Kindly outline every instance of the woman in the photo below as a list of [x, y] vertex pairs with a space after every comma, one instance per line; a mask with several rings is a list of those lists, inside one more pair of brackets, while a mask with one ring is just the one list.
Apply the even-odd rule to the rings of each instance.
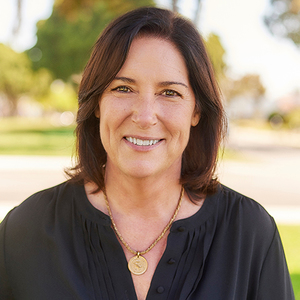
[[9, 213], [1, 225], [1, 299], [176, 299], [240, 300], [245, 299], [294, 299], [293, 293], [281, 243], [274, 221], [259, 204], [218, 183], [214, 175], [218, 151], [224, 131], [224, 114], [218, 88], [201, 38], [191, 23], [167, 10], [155, 8], [140, 8], [116, 19], [104, 31], [98, 40], [84, 72], [79, 91], [79, 107], [77, 121], [77, 141], [78, 163], [71, 173], [71, 179], [63, 184], [35, 194]]

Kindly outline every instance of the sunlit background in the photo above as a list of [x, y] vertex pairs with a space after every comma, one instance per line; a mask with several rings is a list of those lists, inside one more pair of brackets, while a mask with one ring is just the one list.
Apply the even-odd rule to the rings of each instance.
[[[18, 53], [25, 51], [31, 62], [35, 71], [41, 68], [47, 68], [52, 74], [52, 78], [47, 78], [47, 74], [43, 74], [44, 83], [48, 80], [52, 80], [50, 91], [46, 97], [42, 86], [34, 91], [27, 86], [27, 90], [19, 86], [17, 95], [18, 99], [23, 94], [35, 94], [32, 100], [37, 100], [45, 106], [56, 108], [61, 101], [54, 100], [59, 93], [63, 92], [63, 84], [73, 77], [73, 84], [75, 75], [79, 75], [86, 60], [86, 56], [95, 39], [107, 22], [120, 13], [128, 7], [154, 4], [172, 9], [172, 4], [176, 3], [178, 11], [194, 21], [209, 45], [209, 49], [217, 74], [231, 113], [236, 118], [252, 117], [254, 113], [258, 113], [257, 107], [259, 106], [259, 113], [265, 117], [269, 117], [273, 113], [285, 114], [291, 110], [300, 106], [299, 94], [300, 88], [300, 57], [298, 44], [300, 43], [299, 0], [255, 0], [251, 1], [235, 0], [192, 0], [184, 1], [158, 0], [154, 2], [149, 0], [131, 1], [120, 1], [114, 0], [108, 9], [105, 8], [105, 1], [85, 0], [78, 1], [79, 5], [74, 6], [71, 1], [55, 1], [55, 12], [52, 16], [54, 1], [50, 0], [39, 1], [35, 0], [13, 0], [0, 2], [0, 42], [9, 47]], [[82, 32], [78, 31], [78, 36], [89, 32], [89, 37], [82, 41], [83, 45], [79, 46], [80, 39], [72, 36], [76, 34], [76, 27], [83, 28]], [[4, 94], [1, 104], [1, 116], [15, 113], [10, 111], [11, 107], [6, 107]], [[97, 26], [88, 28], [89, 21], [93, 19], [93, 9], [95, 15], [101, 16]], [[36, 115], [38, 109], [31, 111], [26, 111], [26, 106], [20, 104], [19, 109], [23, 115]], [[279, 18], [292, 7], [296, 7], [291, 11], [289, 20]], [[58, 26], [68, 23], [68, 31]], [[72, 69], [69, 65], [72, 58], [76, 66]], [[298, 36], [292, 36], [289, 31], [298, 31]], [[52, 41], [59, 32], [58, 39], [53, 45]], [[280, 115], [273, 120], [280, 123]], [[68, 98], [76, 96], [69, 91]], [[62, 46], [65, 42], [66, 47], [65, 52]], [[2, 48], [2, 58], [6, 56]], [[5, 95], [5, 87], [0, 88]], [[66, 34], [69, 38], [62, 41]], [[295, 21], [295, 9], [298, 14]], [[66, 108], [73, 105], [65, 104]], [[37, 32], [41, 39], [37, 39]], [[64, 108], [61, 104], [60, 111]]]
[[229, 121], [228, 139], [225, 145], [225, 151], [218, 170], [218, 175], [223, 183], [253, 198], [262, 204], [277, 221], [284, 241], [297, 299], [300, 299], [300, 154], [300, 0], [156, 0], [100, 0], [9, 0], [0, 0], [0, 194], [0, 220], [13, 207], [38, 190], [57, 184], [66, 179], [62, 170], [72, 164], [71, 158], [74, 148], [74, 133], [77, 103], [77, 90], [83, 68], [88, 59], [92, 46], [106, 24], [115, 17], [137, 6], [154, 5], [177, 11], [193, 21], [203, 36], [221, 89]]

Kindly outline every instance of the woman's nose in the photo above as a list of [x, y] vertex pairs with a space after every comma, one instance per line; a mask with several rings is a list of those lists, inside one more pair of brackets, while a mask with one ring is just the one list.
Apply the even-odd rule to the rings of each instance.
[[149, 128], [157, 123], [157, 115], [156, 106], [155, 95], [148, 94], [146, 95], [140, 96], [136, 103], [135, 103], [132, 115], [132, 121], [137, 124], [140, 128], [145, 129]]

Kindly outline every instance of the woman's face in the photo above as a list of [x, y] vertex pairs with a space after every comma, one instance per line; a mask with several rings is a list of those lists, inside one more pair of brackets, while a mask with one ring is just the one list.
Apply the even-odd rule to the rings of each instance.
[[183, 57], [173, 44], [164, 39], [151, 37], [139, 37], [134, 40], [129, 51], [128, 56], [123, 66], [112, 82], [104, 92], [99, 102], [99, 110], [96, 114], [100, 117], [100, 135], [102, 143], [107, 154], [107, 161], [106, 168], [107, 172], [115, 172], [124, 174], [131, 177], [140, 178], [163, 175], [180, 177], [182, 154], [189, 140], [190, 128], [199, 122], [199, 114], [195, 108], [195, 98], [188, 79], [188, 72]]

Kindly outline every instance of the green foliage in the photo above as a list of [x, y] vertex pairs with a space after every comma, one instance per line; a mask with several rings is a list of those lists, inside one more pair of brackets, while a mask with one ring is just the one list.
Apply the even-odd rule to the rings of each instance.
[[56, 80], [51, 83], [49, 93], [45, 95], [40, 100], [46, 110], [51, 110], [56, 109], [54, 110], [62, 112], [67, 111], [75, 111], [77, 108], [77, 95], [73, 87], [70, 83], [66, 83], [61, 80]]
[[0, 44], [0, 67], [1, 71], [0, 76], [0, 89], [5, 92], [13, 94], [19, 94], [28, 91], [28, 86], [31, 80], [31, 75], [30, 62], [27, 57], [24, 53], [17, 53], [7, 46]]
[[33, 84], [30, 90], [30, 96], [39, 102], [41, 102], [44, 96], [45, 97], [49, 92], [49, 87], [53, 80], [53, 79], [51, 75], [47, 69], [42, 68], [32, 73], [33, 83]]
[[271, 33], [277, 36], [291, 39], [294, 43], [300, 46], [300, 0], [271, 0], [271, 5], [269, 9], [264, 18], [264, 21]]
[[300, 128], [300, 108], [298, 108], [285, 115], [285, 120], [288, 125], [288, 127], [292, 129], [296, 128]]
[[98, 3], [96, 2], [101, 2], [105, 5], [107, 10], [115, 16], [121, 15], [122, 14], [135, 8], [143, 6], [153, 6], [155, 5], [154, 1], [150, 0], [101, 0], [103, 1], [95, 0], [55, 0], [55, 6], [62, 16], [69, 20], [75, 20], [79, 14], [82, 10], [91, 9]]
[[[37, 25], [37, 43], [34, 48], [30, 49], [28, 52], [29, 56], [33, 61], [33, 66], [35, 69], [46, 68], [52, 72], [55, 78], [59, 78], [64, 80], [68, 80], [72, 74], [81, 72], [88, 59], [93, 44], [101, 31], [110, 18], [102, 4], [98, 7], [94, 12], [89, 12], [85, 11], [81, 13], [76, 21], [70, 22], [60, 15], [59, 11], [54, 8], [53, 12], [50, 18], [44, 21], [39, 21]], [[35, 59], [35, 54], [40, 50], [40, 59]]]
[[30, 62], [25, 54], [21, 53], [17, 53], [7, 46], [0, 44], [0, 91], [6, 96], [10, 103], [11, 114], [15, 114], [17, 109], [17, 102], [20, 95], [28, 92], [32, 83], [32, 74], [30, 66]]
[[76, 74], [81, 73], [89, 57], [94, 44], [103, 29], [112, 19], [125, 10], [140, 6], [153, 4], [152, 0], [133, 0], [121, 1], [117, 0], [103, 1], [84, 0], [76, 1], [64, 0], [66, 1], [56, 2], [51, 17], [47, 20], [38, 22], [37, 27], [37, 42], [35, 46], [27, 52], [32, 61], [35, 69], [43, 68], [47, 68], [53, 73], [54, 77], [68, 81], [72, 74]]
[[216, 75], [219, 80], [222, 77], [224, 77], [224, 73], [226, 69], [226, 64], [224, 60], [225, 50], [222, 45], [219, 36], [213, 33], [211, 33], [207, 38], [205, 42], [208, 53], [214, 69]]
[[40, 70], [37, 72], [33, 72], [31, 67], [31, 63], [26, 54], [24, 53], [18, 53], [13, 50], [7, 46], [0, 44], [0, 90], [7, 98], [10, 102], [11, 110], [11, 115], [17, 114], [17, 104], [20, 97], [25, 94], [31, 96], [38, 98], [46, 93], [50, 82], [52, 81], [50, 74], [45, 70]]

